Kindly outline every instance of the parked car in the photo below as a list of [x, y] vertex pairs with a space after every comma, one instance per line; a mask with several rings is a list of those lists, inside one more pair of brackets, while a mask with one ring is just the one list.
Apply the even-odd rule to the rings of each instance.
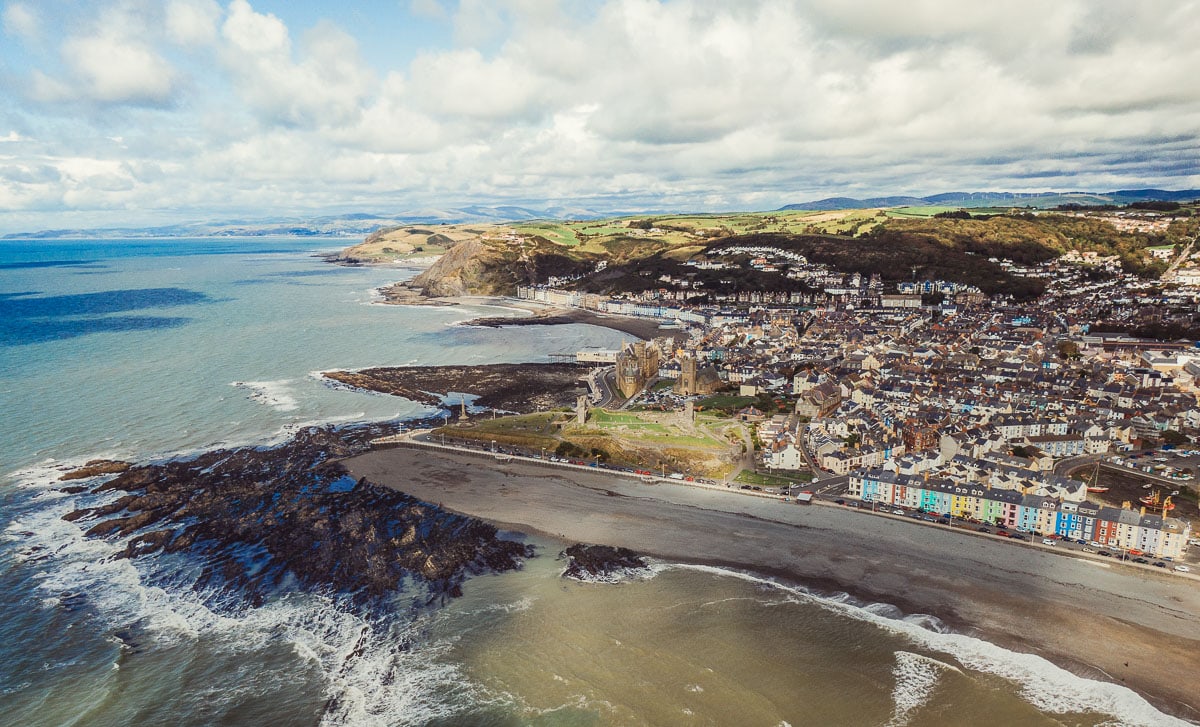
[[991, 533], [990, 529], [986, 527], [979, 527], [976, 531], [983, 533]]
[[1190, 568], [1186, 565], [1180, 564], [1174, 566], [1174, 570], [1178, 572], [1190, 572]]
[[1098, 555], [1102, 556], [1107, 557], [1112, 557], [1113, 553], [1106, 551], [1099, 551]]
[[1150, 562], [1149, 560], [1143, 557], [1132, 558], [1132, 562], [1140, 564], [1149, 564]]
[[1158, 561], [1151, 564], [1155, 567], [1166, 568], [1167, 564], [1162, 561]]
[[835, 499], [834, 502], [839, 505], [845, 505], [846, 503], [844, 499]]
[[904, 513], [905, 512], [901, 509], [893, 509], [890, 513], [897, 515], [903, 515]]
[[1082, 550], [1083, 553], [1095, 553], [1097, 552], [1093, 549], [1088, 547], [1084, 547]]
[[1042, 543], [1045, 545], [1052, 546], [1056, 545], [1056, 541], [1052, 539], [1048, 538], [1043, 538]]

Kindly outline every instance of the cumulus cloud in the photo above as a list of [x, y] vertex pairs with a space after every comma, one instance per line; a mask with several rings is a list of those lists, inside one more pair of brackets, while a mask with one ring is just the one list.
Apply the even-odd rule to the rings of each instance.
[[93, 100], [108, 103], [165, 103], [169, 98], [174, 86], [176, 75], [171, 65], [150, 46], [129, 38], [110, 35], [71, 38], [62, 45], [62, 55], [77, 84], [60, 96], [77, 92]]
[[246, 0], [233, 0], [221, 32], [226, 43], [223, 53], [224, 63], [245, 103], [271, 121], [302, 126], [326, 126], [353, 122], [373, 86], [374, 74], [361, 60], [355, 40], [331, 23], [321, 23], [304, 35], [299, 54], [294, 54], [288, 28], [277, 16], [256, 12]]
[[220, 6], [213, 0], [172, 0], [165, 7], [165, 25], [167, 36], [176, 43], [186, 46], [210, 45], [216, 40], [221, 12]]
[[[887, 0], [602, 0], [587, 4], [569, 0], [412, 0], [391, 4], [423, 20], [445, 20], [454, 31], [451, 45], [407, 48], [403, 63], [385, 66], [389, 54], [328, 21], [310, 27], [291, 21], [287, 4], [268, 14], [249, 0], [113, 0], [62, 31], [61, 66], [34, 64], [24, 81], [41, 100], [83, 99], [141, 108], [140, 114], [72, 119], [71, 135], [48, 141], [47, 160], [85, 157], [90, 138], [124, 136], [125, 148], [93, 144], [93, 158], [125, 165], [88, 175], [46, 160], [62, 176], [10, 181], [6, 199], [45, 200], [45, 188], [71, 189], [76, 204], [218, 208], [230, 198], [266, 205], [392, 204], [397, 198], [433, 205], [479, 200], [578, 200], [597, 207], [770, 206], [828, 194], [928, 193], [963, 188], [1030, 190], [1051, 187], [1200, 186], [1195, 138], [1200, 134], [1200, 88], [1192, 81], [1200, 62], [1200, 1], [1146, 0], [1136, 3], [1016, 0], [1000, 4]], [[17, 33], [14, 15], [26, 2], [5, 6], [5, 32]], [[12, 128], [33, 128], [13, 116]]]

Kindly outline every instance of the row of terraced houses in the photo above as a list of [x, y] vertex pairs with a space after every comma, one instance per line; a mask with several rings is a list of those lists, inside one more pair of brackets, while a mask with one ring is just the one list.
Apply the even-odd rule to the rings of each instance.
[[975, 484], [964, 484], [942, 479], [913, 476], [878, 469], [851, 474], [848, 495], [866, 501], [950, 515], [1045, 536], [1055, 535], [1076, 540], [1094, 541], [1102, 546], [1122, 550], [1138, 550], [1156, 557], [1179, 557], [1190, 536], [1190, 524], [1183, 520], [1132, 510], [1103, 506], [1088, 502], [1072, 502]]

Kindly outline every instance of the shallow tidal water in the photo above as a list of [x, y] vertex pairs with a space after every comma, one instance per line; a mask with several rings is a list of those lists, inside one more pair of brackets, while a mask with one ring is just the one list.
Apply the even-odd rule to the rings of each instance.
[[540, 554], [521, 571], [470, 579], [463, 596], [440, 607], [413, 610], [408, 594], [399, 593], [390, 608], [367, 613], [334, 594], [300, 594], [281, 589], [262, 608], [246, 608], [234, 594], [193, 591], [199, 564], [182, 555], [114, 561], [117, 544], [83, 538], [84, 525], [60, 519], [89, 498], [61, 493], [54, 480], [66, 466], [100, 455], [142, 460], [217, 446], [274, 441], [302, 424], [414, 417], [433, 411], [396, 398], [330, 389], [312, 374], [321, 370], [379, 365], [535, 361], [590, 345], [616, 346], [623, 335], [595, 327], [471, 329], [449, 325], [484, 310], [375, 306], [372, 290], [411, 271], [334, 267], [310, 256], [345, 241], [279, 240], [0, 242], [0, 703], [0, 724], [27, 725], [895, 725], [1157, 725], [1177, 723], [1125, 688], [1076, 677], [1041, 660], [942, 630], [936, 620], [826, 594], [820, 597], [749, 574], [664, 563], [615, 584], [562, 580], [556, 541], [532, 539]]

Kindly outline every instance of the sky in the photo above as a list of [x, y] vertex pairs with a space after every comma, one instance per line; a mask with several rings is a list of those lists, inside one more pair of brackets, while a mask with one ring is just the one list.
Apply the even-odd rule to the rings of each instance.
[[377, 0], [333, 4], [313, 0], [0, 0], [0, 232], [362, 212], [389, 214], [476, 204], [606, 211], [665, 209], [693, 211], [760, 210], [823, 197], [978, 191], [1189, 189], [1200, 187], [1200, 3], [1187, 0], [1007, 0], [1001, 3], [936, 0]]

